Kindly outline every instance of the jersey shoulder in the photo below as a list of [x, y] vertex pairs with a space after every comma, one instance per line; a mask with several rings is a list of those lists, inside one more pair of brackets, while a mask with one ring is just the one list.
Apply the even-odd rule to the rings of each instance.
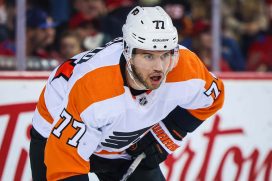
[[119, 64], [122, 51], [120, 43], [107, 47], [89, 60], [75, 67], [73, 74], [71, 78], [68, 83], [68, 92], [69, 100], [76, 100], [75, 104], [77, 104], [79, 113], [81, 112], [91, 105], [100, 101], [103, 101], [120, 95], [124, 93], [123, 80]]
[[[57, 80], [65, 80], [67, 83], [71, 77], [75, 74], [78, 74], [82, 76], [86, 71], [86, 70], [90, 71], [97, 68], [101, 67], [106, 66], [117, 64], [122, 52], [122, 39], [120, 38], [116, 38], [103, 46], [90, 50], [80, 53], [65, 61], [54, 70], [51, 74], [49, 79], [50, 81]], [[75, 76], [78, 77], [78, 75]]]
[[101, 47], [98, 47], [95, 49], [90, 50], [82, 53], [72, 58], [74, 59], [76, 64], [80, 67], [82, 63], [83, 65], [81, 66], [85, 66], [85, 63], [88, 64], [94, 68], [98, 68], [104, 66], [106, 66], [115, 65], [119, 63], [119, 60], [122, 53], [122, 41], [120, 40], [114, 40], [110, 42]]
[[205, 74], [208, 72], [207, 69], [203, 63], [196, 54], [185, 47], [184, 46], [180, 46], [179, 53], [179, 58], [177, 64], [171, 72], [170, 71], [167, 77], [167, 82], [175, 82], [186, 81], [192, 79], [203, 79], [205, 78]]

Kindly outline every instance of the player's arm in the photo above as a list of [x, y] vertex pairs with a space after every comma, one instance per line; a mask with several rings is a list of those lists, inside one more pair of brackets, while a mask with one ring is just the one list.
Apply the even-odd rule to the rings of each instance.
[[203, 86], [199, 86], [194, 96], [191, 101], [191, 103], [184, 109], [187, 109], [190, 114], [191, 115], [201, 121], [205, 120], [216, 113], [216, 112], [222, 108], [224, 101], [225, 90], [224, 89], [224, 85], [221, 79], [215, 76], [213, 73], [209, 72], [200, 59], [194, 54], [192, 54], [192, 56], [195, 62], [196, 66], [197, 75], [197, 79], [202, 80], [203, 84]]
[[[218, 110], [222, 108], [224, 101], [224, 86], [222, 81], [213, 74], [209, 72], [198, 57], [192, 52], [188, 50], [183, 50], [182, 54], [183, 54], [186, 60], [180, 60], [179, 64], [183, 63], [186, 65], [179, 65], [183, 70], [186, 69], [185, 75], [179, 76], [183, 79], [188, 81], [193, 80], [196, 85], [188, 85], [188, 89], [193, 93], [190, 94], [186, 104], [181, 104], [174, 109], [171, 113], [156, 126], [151, 129], [152, 134], [164, 149], [168, 153], [172, 153], [175, 149], [179, 147], [183, 138], [189, 133], [191, 133], [199, 127], [206, 119], [215, 114]], [[192, 74], [189, 77], [188, 74]]]
[[183, 139], [187, 134], [192, 132], [198, 128], [202, 123], [205, 120], [214, 114], [222, 107], [224, 100], [224, 87], [223, 82], [208, 71], [200, 61], [196, 55], [190, 54], [193, 59], [195, 66], [193, 66], [198, 75], [194, 75], [194, 77], [200, 79], [204, 82], [203, 87], [199, 86], [186, 108], [182, 108], [181, 106], [177, 106], [174, 110], [171, 111], [167, 117], [162, 120], [159, 124], [155, 125], [147, 135], [137, 143], [137, 147], [131, 147], [128, 151], [128, 153], [134, 156], [138, 156], [141, 152], [145, 152], [147, 156], [146, 157], [142, 164], [149, 168], [153, 168], [166, 159], [168, 154], [173, 153], [181, 144]]
[[69, 109], [64, 109], [60, 116], [61, 118], [53, 129], [49, 137], [46, 145], [45, 154], [45, 162], [47, 169], [47, 180], [57, 180], [79, 175], [89, 174], [88, 173], [90, 169], [89, 158], [96, 148], [100, 141], [101, 133], [98, 129], [86, 125], [82, 120], [77, 118], [73, 116]]
[[71, 90], [68, 95], [64, 100], [64, 105], [66, 101], [67, 102], [66, 106], [60, 114], [59, 119], [53, 129], [49, 137], [46, 145], [45, 154], [45, 162], [47, 169], [47, 180], [57, 180], [70, 178], [75, 178], [84, 177], [90, 170], [89, 158], [96, 148], [100, 141], [101, 137], [101, 131], [95, 126], [94, 122], [95, 122], [93, 113], [90, 111], [89, 107], [92, 103], [91, 104], [92, 98], [90, 92], [86, 88], [80, 81], [77, 81]]
[[135, 157], [145, 151], [146, 157], [141, 163], [141, 166], [151, 169], [156, 167], [167, 158], [168, 154], [172, 153], [178, 148], [179, 148], [182, 143], [183, 138], [189, 133], [193, 132], [202, 122], [202, 120], [200, 120], [191, 115], [186, 109], [185, 109], [178, 106], [173, 110], [160, 122], [151, 128], [151, 130], [140, 140], [134, 145], [127, 150], [129, 154]]

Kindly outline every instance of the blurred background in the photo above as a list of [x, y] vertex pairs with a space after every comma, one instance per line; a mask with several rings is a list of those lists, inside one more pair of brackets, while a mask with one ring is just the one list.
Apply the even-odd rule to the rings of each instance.
[[272, 0], [215, 0], [56, 0], [41, 0], [37, 1], [33, 0], [0, 0], [0, 70], [51, 70], [58, 65], [81, 51], [92, 49], [105, 43], [114, 38], [122, 36], [121, 28], [125, 21], [127, 13], [136, 5], [147, 6], [161, 5], [168, 12], [178, 30], [179, 36], [179, 43], [196, 52], [210, 70], [221, 71], [225, 72], [250, 71], [267, 72], [272, 70]]
[[[272, 0], [37, 0], [0, 0], [0, 180], [7, 181], [31, 181], [31, 173], [28, 153], [29, 147], [31, 122], [38, 98], [52, 69], [80, 52], [100, 46], [112, 39], [122, 35], [121, 28], [129, 11], [137, 5], [146, 6], [160, 5], [168, 12], [178, 30], [179, 36], [179, 43], [194, 51], [201, 59], [208, 69], [223, 79], [226, 93], [224, 106], [218, 113], [207, 120], [192, 134], [188, 134], [183, 141], [183, 145], [163, 163], [161, 167], [167, 181], [246, 181], [272, 181], [272, 55]], [[92, 175], [89, 180], [98, 180]]]

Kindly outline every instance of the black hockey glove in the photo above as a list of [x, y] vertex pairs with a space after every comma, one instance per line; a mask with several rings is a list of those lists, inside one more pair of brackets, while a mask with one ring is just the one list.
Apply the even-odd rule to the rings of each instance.
[[143, 152], [146, 154], [146, 158], [142, 161], [140, 165], [147, 168], [154, 168], [156, 167], [167, 158], [168, 154], [172, 153], [182, 144], [182, 139], [186, 136], [188, 132], [192, 132], [203, 122], [190, 114], [187, 110], [178, 106], [170, 112], [161, 122], [154, 126], [152, 128], [146, 135], [135, 144], [127, 149], [127, 153], [135, 157], [136, 157]]
[[135, 144], [131, 146], [126, 150], [128, 154], [135, 158], [143, 152], [146, 154], [146, 158], [142, 160], [139, 166], [140, 166], [147, 169], [152, 169], [158, 167], [160, 163], [164, 161], [167, 158], [168, 154], [165, 150], [157, 141], [154, 137], [151, 132], [148, 132], [145, 136], [136, 143]]

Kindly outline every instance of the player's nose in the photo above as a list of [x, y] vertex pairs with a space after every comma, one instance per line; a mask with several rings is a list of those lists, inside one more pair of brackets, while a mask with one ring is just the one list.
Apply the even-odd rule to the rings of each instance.
[[163, 62], [160, 58], [156, 58], [155, 62], [154, 60], [153, 68], [154, 70], [161, 71], [163, 70]]

